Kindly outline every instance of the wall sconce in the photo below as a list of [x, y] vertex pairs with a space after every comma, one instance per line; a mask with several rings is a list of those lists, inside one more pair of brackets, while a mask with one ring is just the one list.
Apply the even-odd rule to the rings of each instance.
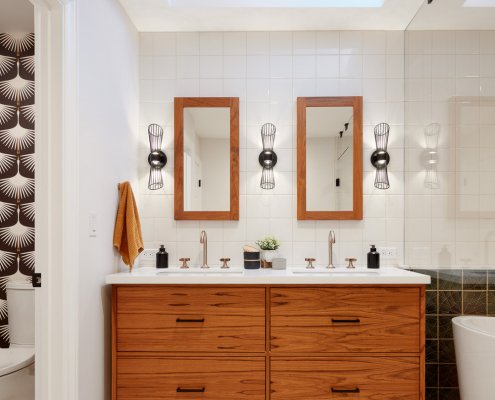
[[437, 168], [438, 162], [438, 141], [441, 128], [440, 123], [430, 123], [424, 130], [426, 146], [425, 156], [426, 172], [424, 184], [426, 188], [433, 189], [438, 189], [440, 186], [438, 178]]
[[150, 124], [148, 127], [148, 131], [150, 147], [150, 153], [148, 157], [148, 162], [150, 165], [150, 171], [148, 187], [151, 190], [156, 190], [163, 187], [162, 168], [167, 164], [167, 158], [165, 154], [161, 149], [163, 134], [163, 128], [156, 124]]
[[387, 167], [390, 161], [390, 156], [387, 151], [388, 139], [390, 127], [387, 123], [381, 123], [375, 126], [374, 130], [376, 149], [371, 156], [371, 163], [376, 169], [376, 173], [374, 186], [379, 189], [388, 189], [390, 186], [388, 176]]
[[274, 142], [275, 138], [276, 127], [271, 123], [267, 123], [262, 126], [261, 131], [261, 135], [263, 146], [263, 150], [259, 156], [259, 164], [263, 167], [261, 181], [259, 186], [263, 189], [273, 189], [275, 186], [274, 174], [273, 169], [277, 162], [277, 156], [273, 149]]

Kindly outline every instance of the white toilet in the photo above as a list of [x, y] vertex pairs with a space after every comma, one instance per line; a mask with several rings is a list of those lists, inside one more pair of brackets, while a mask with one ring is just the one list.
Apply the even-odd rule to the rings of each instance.
[[452, 319], [459, 384], [461, 399], [466, 400], [486, 400], [495, 398], [495, 382], [494, 378], [495, 352], [495, 317], [477, 316], [461, 316]]
[[10, 343], [10, 348], [4, 349], [0, 349], [0, 400], [35, 400], [35, 378], [34, 363], [35, 359], [34, 338], [34, 290], [30, 282], [9, 282], [7, 285], [7, 297]]

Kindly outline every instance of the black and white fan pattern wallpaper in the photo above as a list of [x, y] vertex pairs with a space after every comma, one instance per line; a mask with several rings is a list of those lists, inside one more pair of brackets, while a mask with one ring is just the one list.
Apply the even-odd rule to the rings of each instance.
[[33, 33], [12, 34], [0, 32], [0, 347], [8, 347], [9, 343], [6, 295], [6, 284], [11, 279], [29, 278], [34, 271], [35, 213], [34, 201], [35, 189], [34, 131], [35, 127], [34, 37]]

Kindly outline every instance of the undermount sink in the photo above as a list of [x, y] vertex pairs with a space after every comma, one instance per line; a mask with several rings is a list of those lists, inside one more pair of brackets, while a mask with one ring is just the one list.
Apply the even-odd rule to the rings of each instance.
[[192, 268], [188, 269], [177, 269], [167, 270], [161, 271], [156, 274], [161, 275], [182, 275], [186, 274], [203, 275], [214, 275], [235, 274], [239, 275], [243, 274], [243, 271], [230, 269], [205, 269]]
[[356, 274], [377, 274], [380, 272], [376, 270], [362, 269], [327, 269], [323, 270], [315, 269], [307, 269], [303, 270], [293, 270], [292, 273], [297, 274], [310, 274], [329, 275]]

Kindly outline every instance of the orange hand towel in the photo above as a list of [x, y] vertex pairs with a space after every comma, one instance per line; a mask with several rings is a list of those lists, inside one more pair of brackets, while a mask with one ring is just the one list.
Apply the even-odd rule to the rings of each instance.
[[129, 266], [131, 271], [136, 258], [144, 248], [138, 211], [130, 183], [128, 182], [119, 183], [119, 204], [116, 219], [114, 233], [113, 244], [118, 250], [124, 263]]

